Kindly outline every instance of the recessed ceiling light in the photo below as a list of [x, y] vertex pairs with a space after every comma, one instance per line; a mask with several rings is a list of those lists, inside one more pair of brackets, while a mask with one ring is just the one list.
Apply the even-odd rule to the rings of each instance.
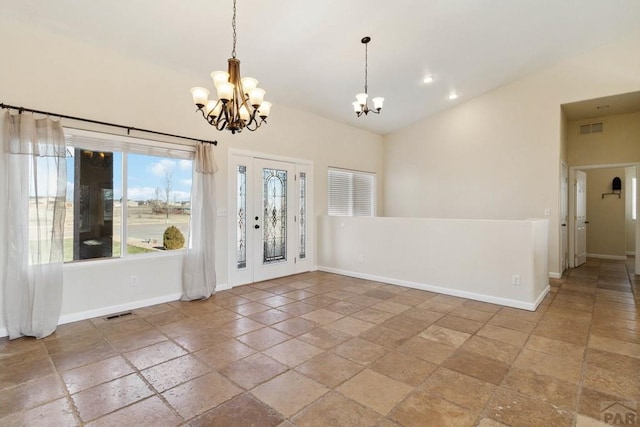
[[430, 75], [428, 75], [423, 78], [423, 83], [428, 84], [433, 82], [434, 81], [434, 77]]
[[458, 98], [460, 96], [455, 92], [451, 92], [449, 95], [449, 99], [452, 100], [454, 100]]

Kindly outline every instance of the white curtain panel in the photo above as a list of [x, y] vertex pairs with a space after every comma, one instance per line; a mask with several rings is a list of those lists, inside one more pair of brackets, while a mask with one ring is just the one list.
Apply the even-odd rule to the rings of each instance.
[[10, 339], [26, 336], [42, 338], [54, 333], [61, 312], [63, 278], [65, 201], [66, 195], [66, 151], [64, 134], [60, 122], [46, 118], [37, 120], [30, 114], [11, 115], [8, 111], [5, 116], [3, 150], [8, 165], [7, 196], [6, 236], [7, 266], [3, 284], [6, 321]]
[[183, 262], [183, 301], [206, 299], [214, 293], [216, 288], [215, 261], [215, 241], [216, 201], [215, 182], [214, 175], [218, 169], [214, 159], [212, 144], [199, 142], [196, 147], [192, 188], [190, 244]]

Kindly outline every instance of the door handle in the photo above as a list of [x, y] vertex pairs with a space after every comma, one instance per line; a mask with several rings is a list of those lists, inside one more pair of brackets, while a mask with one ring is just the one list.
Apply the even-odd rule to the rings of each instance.
[[255, 216], [255, 217], [256, 222], [259, 218], [258, 216]]
[[255, 229], [259, 229], [260, 227], [261, 226], [257, 224], [255, 225], [254, 226]]
[[564, 223], [560, 225], [563, 227], [566, 227], [568, 225]]
[[589, 221], [585, 221], [585, 224], [589, 224], [590, 222]]

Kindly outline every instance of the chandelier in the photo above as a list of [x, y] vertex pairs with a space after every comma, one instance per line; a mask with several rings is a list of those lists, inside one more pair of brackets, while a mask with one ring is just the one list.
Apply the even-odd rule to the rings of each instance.
[[376, 97], [372, 99], [374, 105], [374, 109], [369, 109], [367, 103], [368, 93], [368, 44], [371, 40], [371, 38], [367, 36], [361, 39], [361, 43], [365, 44], [365, 78], [364, 93], [360, 93], [356, 94], [356, 101], [352, 104], [357, 115], [359, 117], [363, 114], [367, 115], [370, 112], [379, 114], [382, 108], [384, 99], [383, 97]]
[[250, 77], [241, 78], [240, 71], [240, 62], [236, 57], [236, 0], [234, 0], [232, 25], [233, 31], [233, 44], [232, 57], [228, 59], [228, 72], [214, 70], [211, 74], [217, 93], [218, 100], [208, 100], [210, 90], [200, 87], [192, 87], [191, 92], [194, 103], [207, 122], [218, 130], [229, 130], [232, 134], [239, 133], [245, 128], [254, 132], [262, 123], [266, 123], [266, 119], [270, 113], [271, 103], [263, 101], [265, 90], [257, 87], [259, 81]]

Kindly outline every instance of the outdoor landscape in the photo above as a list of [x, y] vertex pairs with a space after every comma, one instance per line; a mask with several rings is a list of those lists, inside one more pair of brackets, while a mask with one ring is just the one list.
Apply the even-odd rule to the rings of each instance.
[[[189, 227], [190, 215], [188, 203], [178, 206], [170, 206], [168, 217], [164, 209], [154, 208], [154, 203], [129, 201], [127, 208], [127, 255], [138, 254], [164, 250], [163, 243], [163, 234], [168, 227], [172, 225], [178, 228], [184, 236], [186, 247], [189, 234]], [[73, 203], [67, 203], [64, 236], [64, 262], [73, 261], [73, 234], [74, 212]], [[113, 212], [113, 241], [112, 256], [117, 257], [121, 256], [122, 205], [120, 201], [114, 201]]]

